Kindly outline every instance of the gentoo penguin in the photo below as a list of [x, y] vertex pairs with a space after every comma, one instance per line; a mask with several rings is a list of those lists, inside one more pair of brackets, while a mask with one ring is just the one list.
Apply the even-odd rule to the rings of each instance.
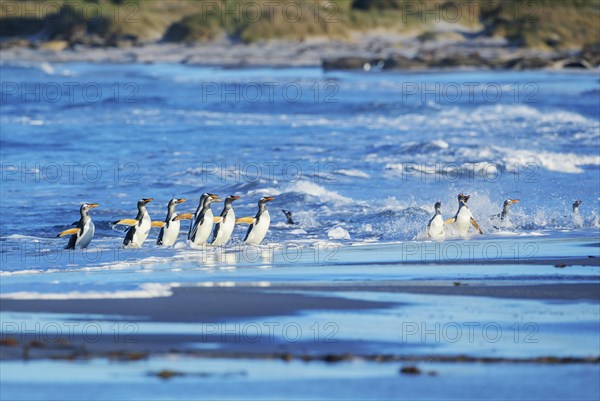
[[282, 211], [286, 217], [286, 224], [291, 225], [297, 224], [293, 221], [292, 217], [292, 213], [291, 211], [282, 209]]
[[235, 213], [232, 204], [234, 201], [239, 199], [241, 197], [232, 195], [225, 198], [224, 207], [219, 217], [215, 217], [215, 226], [211, 243], [211, 245], [218, 246], [225, 245], [229, 240], [235, 226]]
[[180, 198], [181, 199], [174, 198], [169, 201], [167, 214], [164, 222], [152, 222], [152, 226], [162, 226], [157, 241], [157, 245], [168, 246], [174, 245], [177, 239], [180, 229], [180, 220], [174, 220], [177, 216], [175, 209], [177, 205], [186, 201], [186, 199]]
[[498, 214], [492, 216], [492, 221], [495, 223], [494, 228], [496, 229], [500, 229], [500, 226], [510, 226], [511, 224], [509, 220], [510, 208], [513, 204], [521, 202], [519, 199], [508, 199], [504, 201], [503, 206], [502, 212]]
[[199, 204], [191, 222], [188, 234], [188, 240], [197, 245], [202, 245], [206, 243], [212, 230], [214, 218], [210, 205], [214, 202], [220, 202], [221, 200], [216, 194], [205, 193], [200, 197]]
[[427, 229], [428, 237], [434, 239], [442, 239], [445, 237], [444, 226], [444, 221], [442, 217], [441, 210], [441, 202], [436, 202], [434, 206], [435, 210], [435, 214], [430, 220], [428, 224]]
[[135, 219], [123, 219], [115, 222], [112, 224], [121, 224], [131, 226], [127, 229], [123, 244], [126, 247], [134, 247], [138, 248], [142, 246], [149, 234], [152, 224], [151, 219], [146, 209], [145, 205], [153, 200], [153, 198], [142, 198], [137, 203], [138, 213]]
[[255, 217], [244, 217], [235, 221], [239, 223], [249, 223], [250, 225], [243, 241], [247, 244], [260, 244], [266, 235], [270, 225], [270, 216], [266, 206], [267, 202], [274, 200], [274, 197], [261, 197], [258, 203], [258, 211]]
[[503, 208], [502, 212], [498, 215], [495, 217], [499, 217], [501, 221], [508, 221], [509, 214], [511, 206], [516, 203], [518, 203], [521, 201], [518, 199], [506, 199], [503, 204]]
[[56, 236], [59, 237], [66, 235], [71, 235], [68, 243], [65, 247], [65, 249], [76, 249], [74, 248], [82, 249], [87, 247], [93, 238], [95, 231], [95, 227], [89, 214], [89, 210], [100, 205], [96, 203], [83, 203], [80, 208], [80, 217], [79, 221], [72, 223], [77, 227], [63, 231]]
[[464, 237], [468, 235], [468, 231], [471, 225], [472, 225], [478, 230], [480, 234], [483, 234], [482, 230], [481, 230], [466, 204], [471, 196], [467, 195], [463, 195], [462, 193], [458, 195], [459, 208], [455, 216], [445, 221], [444, 224], [456, 223], [456, 228], [459, 234]]
[[583, 220], [579, 213], [579, 208], [582, 202], [581, 200], [577, 200], [573, 203], [572, 208], [573, 212], [572, 216], [573, 222], [576, 227], [581, 228], [583, 225]]

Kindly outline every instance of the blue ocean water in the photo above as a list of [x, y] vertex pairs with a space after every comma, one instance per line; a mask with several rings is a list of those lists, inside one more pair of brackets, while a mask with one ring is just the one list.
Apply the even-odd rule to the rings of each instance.
[[[597, 72], [489, 72], [475, 71], [411, 73], [324, 72], [317, 68], [265, 68], [239, 69], [161, 64], [43, 64], [2, 65], [1, 194], [2, 293], [127, 290], [148, 282], [177, 282], [176, 277], [161, 274], [162, 267], [239, 266], [238, 248], [246, 227], [236, 227], [230, 248], [212, 254], [188, 248], [183, 239], [188, 226], [184, 222], [180, 242], [172, 249], [161, 249], [154, 244], [159, 230], [153, 231], [142, 250], [121, 250], [123, 230], [108, 223], [121, 218], [134, 218], [138, 198], [154, 197], [148, 208], [154, 221], [165, 219], [167, 201], [175, 196], [189, 199], [177, 211], [193, 212], [203, 191], [243, 197], [235, 203], [237, 216], [254, 215], [258, 198], [269, 194], [277, 199], [269, 204], [273, 225], [265, 241], [271, 254], [254, 257], [248, 265], [279, 263], [293, 267], [295, 260], [272, 255], [274, 249], [289, 247], [312, 251], [322, 249], [318, 261], [326, 263], [322, 253], [360, 244], [419, 243], [436, 201], [442, 201], [444, 218], [455, 214], [457, 193], [471, 194], [470, 207], [485, 233], [481, 240], [499, 242], [516, 239], [519, 247], [531, 240], [554, 255], [597, 254], [597, 247], [567, 251], [573, 239], [598, 239], [600, 226], [600, 86]], [[97, 233], [88, 251], [63, 251], [67, 238], [53, 238], [79, 218], [78, 209], [81, 202], [99, 202], [100, 206], [92, 211]], [[497, 230], [491, 216], [500, 212], [504, 199], [517, 197], [521, 202], [512, 207], [511, 224]], [[134, 275], [124, 280], [119, 270], [132, 265], [137, 269], [157, 265], [146, 275]], [[291, 210], [298, 225], [287, 226], [281, 208]], [[68, 273], [97, 272], [87, 279], [66, 279]], [[571, 203], [583, 199], [579, 219], [572, 216]], [[220, 213], [220, 204], [215, 204], [212, 212]], [[42, 280], [35, 273], [48, 273]]]

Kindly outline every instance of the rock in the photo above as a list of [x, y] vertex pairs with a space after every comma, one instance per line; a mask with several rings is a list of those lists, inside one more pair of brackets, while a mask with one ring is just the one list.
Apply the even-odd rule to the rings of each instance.
[[415, 366], [405, 366], [400, 369], [400, 373], [402, 374], [409, 375], [419, 375], [422, 373], [420, 369]]
[[56, 51], [61, 51], [69, 47], [69, 42], [65, 40], [51, 40], [53, 41], [44, 42], [39, 45], [39, 48], [42, 49]]
[[552, 64], [551, 60], [537, 56], [532, 56], [530, 57], [520, 57], [510, 60], [504, 64], [504, 68], [518, 70], [539, 69], [548, 67]]
[[489, 65], [486, 59], [482, 58], [478, 52], [472, 52], [467, 54], [457, 53], [444, 56], [438, 59], [434, 59], [429, 65], [431, 67], [445, 68], [452, 67], [488, 67]]
[[586, 69], [591, 69], [594, 67], [585, 60], [580, 58], [573, 57], [555, 61], [552, 65], [552, 68], [561, 69], [569, 68]]
[[22, 38], [16, 38], [14, 39], [4, 40], [0, 42], [0, 50], [5, 50], [15, 48], [32, 48], [34, 44], [30, 41], [26, 39]]
[[580, 53], [580, 57], [586, 61], [594, 67], [600, 67], [600, 42], [595, 44], [590, 44], [583, 46]]
[[426, 64], [421, 60], [410, 58], [400, 55], [394, 55], [383, 61], [384, 63], [383, 70], [395, 70], [414, 69], [425, 68]]
[[364, 70], [366, 65], [372, 66], [377, 64], [380, 60], [376, 60], [371, 58], [363, 57], [353, 56], [351, 57], [342, 57], [331, 59], [324, 59], [322, 62], [322, 66], [325, 71], [332, 70]]

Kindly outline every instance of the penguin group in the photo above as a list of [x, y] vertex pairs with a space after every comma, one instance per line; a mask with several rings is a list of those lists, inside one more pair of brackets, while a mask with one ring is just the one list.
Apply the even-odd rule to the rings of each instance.
[[[434, 214], [427, 224], [427, 236], [431, 239], [437, 240], [445, 238], [445, 225], [452, 224], [460, 237], [467, 237], [470, 229], [472, 225], [479, 234], [484, 234], [467, 205], [470, 195], [465, 195], [461, 193], [458, 196], [458, 210], [453, 217], [443, 221], [441, 209], [441, 202], [436, 202], [434, 206]], [[518, 199], [506, 199], [503, 203], [503, 207], [501, 212], [492, 216], [491, 217], [495, 229], [500, 229], [501, 225], [505, 227], [510, 225], [509, 217], [511, 206], [521, 201]], [[583, 201], [577, 199], [572, 206], [573, 213], [572, 215], [573, 221], [576, 226], [581, 226], [581, 218], [579, 214], [579, 207]]]
[[[229, 242], [236, 224], [244, 223], [250, 225], [242, 242], [251, 245], [258, 245], [263, 241], [269, 229], [271, 220], [266, 204], [275, 199], [271, 197], [261, 197], [258, 202], [258, 210], [255, 216], [236, 218], [233, 203], [241, 197], [230, 195], [225, 199], [223, 209], [219, 216], [214, 216], [210, 206], [214, 203], [223, 201], [219, 196], [211, 193], [205, 193], [201, 195], [195, 212], [178, 214], [175, 210], [177, 205], [187, 201], [183, 198], [172, 198], [167, 205], [167, 213], [164, 221], [152, 221], [146, 207], [154, 198], [142, 198], [137, 203], [138, 214], [134, 219], [123, 219], [112, 222], [113, 225], [128, 225], [123, 242], [124, 247], [141, 247], [148, 237], [153, 226], [161, 228], [155, 244], [167, 247], [175, 245], [179, 237], [181, 220], [190, 220], [187, 236], [188, 243], [197, 246], [224, 246]], [[445, 226], [452, 225], [460, 237], [467, 237], [472, 226], [479, 234], [483, 232], [467, 205], [471, 196], [460, 193], [458, 197], [458, 209], [454, 216], [446, 220], [442, 218], [441, 201], [434, 204], [434, 214], [427, 224], [427, 237], [434, 240], [445, 239]], [[66, 249], [79, 249], [86, 248], [92, 240], [95, 230], [89, 211], [99, 205], [95, 203], [84, 203], [80, 208], [80, 219], [71, 224], [76, 227], [60, 232], [57, 237], [71, 235]], [[520, 199], [505, 199], [501, 213], [491, 216], [495, 229], [511, 224], [508, 219], [512, 205], [519, 203]], [[579, 211], [582, 200], [577, 200], [572, 204], [573, 221], [577, 224], [581, 219]], [[286, 224], [294, 225], [291, 211], [283, 209], [282, 211], [286, 218]]]
[[[276, 199], [272, 197], [261, 197], [258, 202], [258, 211], [255, 216], [236, 218], [232, 203], [241, 197], [230, 195], [225, 200], [223, 209], [220, 215], [215, 217], [212, 212], [210, 204], [223, 201], [217, 194], [203, 193], [200, 198], [195, 213], [186, 213], [178, 214], [175, 210], [177, 205], [187, 201], [183, 198], [172, 198], [167, 205], [167, 213], [164, 221], [152, 221], [145, 205], [155, 200], [151, 198], [142, 198], [137, 203], [137, 216], [133, 219], [121, 219], [110, 223], [114, 225], [128, 225], [123, 242], [123, 247], [141, 248], [149, 235], [152, 227], [159, 227], [160, 231], [156, 243], [160, 246], [173, 246], [177, 241], [180, 230], [181, 220], [191, 220], [187, 236], [188, 243], [198, 246], [210, 245], [215, 246], [222, 246], [227, 244], [231, 238], [235, 225], [241, 223], [248, 223], [249, 227], [243, 240], [244, 244], [257, 245], [263, 241], [270, 227], [270, 217], [267, 207], [267, 203]], [[88, 211], [100, 205], [96, 203], [84, 203], [80, 208], [80, 220], [73, 223], [76, 227], [61, 232], [56, 237], [71, 236], [66, 249], [82, 249], [87, 247], [93, 238], [95, 228]]]

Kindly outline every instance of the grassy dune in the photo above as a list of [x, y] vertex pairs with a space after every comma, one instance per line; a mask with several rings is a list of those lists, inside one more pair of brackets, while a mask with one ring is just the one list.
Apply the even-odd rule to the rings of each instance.
[[517, 0], [479, 0], [475, 2], [443, 0], [170, 0], [166, 1], [144, 0], [83, 0], [66, 2], [58, 0], [52, 2], [28, 0], [24, 1], [3, 2], [0, 11], [0, 36], [32, 37], [43, 40], [67, 40], [87, 35], [103, 38], [125, 35], [143, 41], [163, 40], [177, 42], [211, 41], [226, 37], [232, 40], [251, 42], [273, 39], [303, 40], [316, 37], [350, 39], [357, 34], [378, 31], [415, 34], [424, 40], [435, 40], [437, 30], [481, 30], [484, 35], [507, 38], [512, 45], [534, 48], [570, 49], [600, 42], [600, 0], [531, 0], [526, 2]]

